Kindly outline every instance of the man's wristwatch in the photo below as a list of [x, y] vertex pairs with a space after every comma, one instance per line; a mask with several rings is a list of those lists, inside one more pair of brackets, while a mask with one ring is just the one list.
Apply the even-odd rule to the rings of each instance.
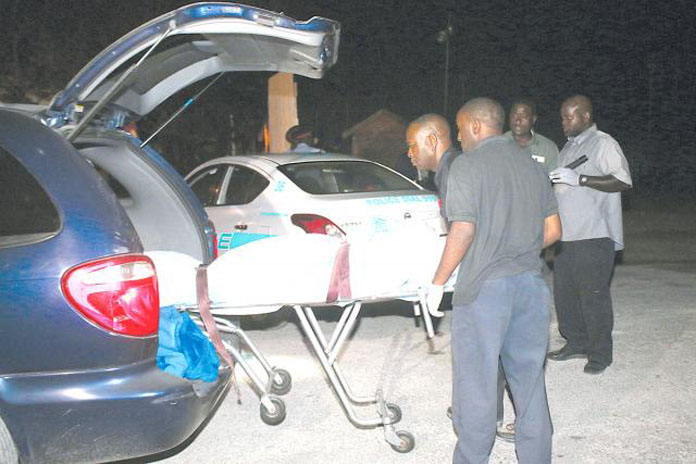
[[579, 178], [579, 186], [585, 186], [587, 183], [587, 176], [585, 175], [581, 175]]

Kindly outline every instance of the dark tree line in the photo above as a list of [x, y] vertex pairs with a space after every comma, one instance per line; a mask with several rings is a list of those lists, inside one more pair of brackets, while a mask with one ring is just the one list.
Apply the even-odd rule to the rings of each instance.
[[[447, 115], [453, 123], [456, 110], [468, 98], [484, 95], [495, 97], [506, 105], [515, 95], [535, 98], [540, 108], [539, 131], [563, 144], [558, 111], [564, 97], [581, 92], [593, 98], [598, 126], [619, 140], [631, 164], [637, 192], [647, 194], [696, 194], [696, 139], [692, 133], [695, 127], [696, 77], [692, 71], [696, 57], [696, 11], [691, 0], [650, 1], [646, 0], [586, 1], [540, 0], [533, 2], [488, 1], [482, 2], [448, 0], [428, 2], [383, 1], [253, 0], [247, 2], [303, 19], [319, 14], [342, 22], [341, 50], [338, 63], [322, 81], [298, 78], [300, 119], [313, 124], [327, 141], [380, 108], [386, 108], [409, 120], [425, 112], [443, 112], [445, 47], [434, 39], [450, 17], [455, 31], [451, 38]], [[11, 101], [46, 99], [60, 88], [101, 49], [142, 22], [188, 2], [165, 0], [134, 1], [76, 0], [68, 3], [43, 0], [1, 0], [0, 30], [4, 46], [0, 48], [0, 100]], [[230, 115], [234, 118], [236, 137], [243, 133], [244, 145], [251, 146], [265, 114], [265, 79], [245, 75], [227, 77], [157, 140], [182, 172], [203, 159], [228, 152], [232, 142]], [[154, 130], [188, 94], [175, 97], [143, 123], [144, 131]]]

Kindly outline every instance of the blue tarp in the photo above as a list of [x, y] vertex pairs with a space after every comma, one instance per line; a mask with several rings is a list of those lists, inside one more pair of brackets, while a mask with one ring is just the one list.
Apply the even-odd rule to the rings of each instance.
[[159, 368], [170, 374], [192, 380], [202, 380], [208, 382], [214, 382], [218, 377], [219, 360], [214, 347], [212, 343], [199, 327], [193, 322], [188, 314], [179, 312], [173, 305], [160, 308], [159, 333], [159, 344], [157, 352], [157, 364]]

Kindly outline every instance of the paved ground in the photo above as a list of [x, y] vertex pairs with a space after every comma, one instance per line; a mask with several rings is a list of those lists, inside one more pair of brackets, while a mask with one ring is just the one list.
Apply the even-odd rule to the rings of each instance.
[[[668, 213], [659, 207], [636, 207], [626, 213], [626, 251], [616, 271], [613, 286], [616, 319], [614, 364], [601, 376], [588, 376], [582, 372], [583, 360], [547, 364], [547, 387], [554, 427], [554, 463], [696, 463], [696, 395], [693, 388], [696, 383], [696, 238], [696, 212], [688, 205]], [[444, 319], [434, 343], [436, 354], [432, 354], [421, 327], [416, 327], [406, 305], [390, 304], [366, 307], [361, 322], [339, 359], [355, 390], [367, 393], [380, 386], [388, 399], [402, 406], [403, 419], [397, 427], [412, 432], [416, 440], [416, 448], [409, 454], [397, 454], [384, 442], [381, 429], [363, 430], [354, 428], [346, 419], [323, 374], [300, 333], [294, 315], [287, 324], [248, 332], [274, 364], [289, 370], [293, 377], [293, 390], [284, 397], [288, 411], [287, 420], [274, 428], [260, 422], [257, 399], [247, 385], [242, 385], [242, 404], [237, 404], [235, 395], [230, 393], [208, 426], [185, 448], [160, 462], [173, 463], [373, 463], [399, 463], [449, 462], [456, 437], [444, 412], [450, 401], [450, 312]], [[495, 442], [491, 463], [516, 463], [513, 444]], [[327, 331], [333, 326], [336, 312], [323, 311], [321, 324]], [[554, 321], [550, 328], [552, 349], [563, 345]]]

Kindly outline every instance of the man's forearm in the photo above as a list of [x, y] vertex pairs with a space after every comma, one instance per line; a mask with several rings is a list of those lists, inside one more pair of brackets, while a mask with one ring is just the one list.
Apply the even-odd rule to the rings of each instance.
[[453, 222], [450, 229], [442, 256], [434, 277], [432, 283], [436, 285], [444, 285], [465, 256], [473, 240], [475, 233], [475, 224], [466, 222]]
[[562, 230], [560, 218], [558, 212], [545, 218], [543, 229], [543, 243], [542, 248], [545, 248], [551, 245], [560, 239], [562, 234]]
[[615, 192], [619, 192], [627, 190], [631, 188], [631, 185], [625, 183], [619, 180], [615, 177], [611, 175], [603, 176], [596, 176], [580, 175], [579, 180], [579, 186], [592, 188], [601, 191], [610, 193]]

